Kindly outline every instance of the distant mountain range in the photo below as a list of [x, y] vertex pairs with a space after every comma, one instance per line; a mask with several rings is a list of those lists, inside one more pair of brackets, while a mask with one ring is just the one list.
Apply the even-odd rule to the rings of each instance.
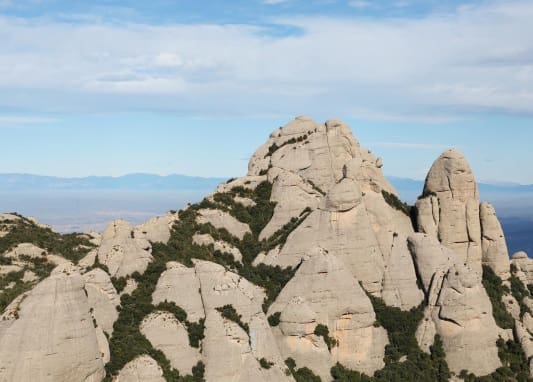
[[[175, 174], [165, 176], [143, 173], [135, 173], [117, 177], [105, 176], [93, 176], [74, 178], [68, 178], [15, 173], [13, 174], [0, 174], [0, 191], [7, 191], [68, 190], [140, 190], [146, 191], [167, 190], [213, 190], [219, 184], [228, 180], [227, 178], [214, 178], [198, 177]], [[421, 194], [424, 185], [424, 181], [398, 177], [387, 177], [405, 199], [411, 199]], [[480, 193], [533, 193], [533, 185], [522, 185], [506, 183], [502, 184], [479, 183]]]
[[165, 176], [141, 173], [135, 173], [117, 177], [105, 176], [94, 176], [75, 178], [69, 178], [23, 174], [0, 174], [0, 191], [28, 191], [51, 190], [146, 190], [214, 190], [218, 184], [227, 180], [226, 178], [211, 178], [195, 177], [176, 174]]

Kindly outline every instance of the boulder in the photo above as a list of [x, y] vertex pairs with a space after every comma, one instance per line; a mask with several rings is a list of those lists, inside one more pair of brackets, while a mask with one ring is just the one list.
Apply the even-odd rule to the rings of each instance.
[[163, 376], [163, 372], [161, 368], [154, 359], [147, 355], [141, 355], [125, 365], [116, 378], [116, 382], [165, 382], [165, 378]]
[[188, 268], [182, 264], [175, 262], [168, 262], [166, 266], [167, 270], [161, 274], [154, 292], [152, 296], [154, 305], [167, 301], [172, 302], [186, 311], [189, 321], [196, 322], [205, 317], [204, 307], [200, 293], [200, 283], [198, 277], [194, 268]]
[[188, 332], [185, 326], [176, 319], [172, 313], [159, 311], [149, 314], [142, 322], [140, 328], [141, 333], [149, 340], [153, 347], [163, 352], [173, 368], [179, 371], [181, 375], [192, 374], [191, 370], [197, 364], [200, 359], [200, 354], [199, 349], [192, 348], [189, 344]]
[[150, 243], [146, 239], [134, 238], [134, 228], [127, 222], [123, 220], [117, 220], [108, 224], [102, 236], [102, 241], [97, 253], [98, 261], [108, 267], [111, 276], [118, 277], [127, 277], [135, 272], [144, 273], [149, 264], [152, 260]]
[[224, 211], [209, 209], [202, 209], [198, 211], [199, 215], [197, 218], [197, 222], [200, 224], [204, 224], [208, 223], [212, 225], [218, 229], [225, 229], [231, 234], [241, 240], [243, 239], [246, 233], [251, 233], [250, 229], [248, 225], [239, 221], [228, 213]]
[[197, 245], [203, 246], [207, 246], [211, 245], [213, 246], [213, 250], [232, 255], [235, 261], [242, 263], [242, 255], [239, 249], [224, 241], [220, 240], [214, 240], [212, 236], [208, 234], [195, 234], [193, 237], [193, 243]]
[[167, 243], [170, 238], [171, 232], [171, 228], [178, 218], [177, 215], [169, 212], [167, 214], [153, 218], [135, 228], [135, 238], [143, 238], [151, 242], [156, 242]]

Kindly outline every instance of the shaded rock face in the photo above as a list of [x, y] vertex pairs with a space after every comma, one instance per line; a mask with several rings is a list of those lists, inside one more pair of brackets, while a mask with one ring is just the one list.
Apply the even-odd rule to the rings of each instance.
[[120, 277], [126, 277], [136, 272], [143, 273], [152, 259], [151, 252], [151, 246], [147, 239], [139, 238], [134, 238], [134, 228], [127, 222], [122, 220], [118, 220], [110, 223], [106, 228], [102, 237], [102, 241], [97, 253], [98, 261], [108, 267], [111, 276]]
[[91, 382], [101, 381], [105, 375], [103, 359], [90, 311], [89, 303], [84, 290], [84, 280], [78, 273], [67, 271], [63, 272], [59, 271], [41, 282], [32, 290], [13, 302], [6, 312], [13, 311], [17, 314], [3, 316], [0, 325], [0, 381], [84, 381]]
[[469, 165], [464, 157], [459, 151], [453, 149], [445, 152], [435, 161], [429, 172], [425, 183], [423, 197], [417, 203], [419, 231], [439, 239], [441, 243], [455, 252], [461, 257], [462, 261], [476, 270], [481, 272], [481, 256], [482, 258], [480, 217], [479, 208], [479, 192], [472, 172]]

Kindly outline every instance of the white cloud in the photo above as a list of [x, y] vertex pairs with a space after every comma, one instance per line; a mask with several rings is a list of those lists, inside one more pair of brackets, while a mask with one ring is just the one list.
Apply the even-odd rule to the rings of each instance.
[[455, 13], [431, 15], [425, 18], [407, 19], [362, 19], [306, 17], [272, 20], [273, 24], [299, 29], [300, 33], [283, 36], [260, 27], [243, 25], [177, 25], [105, 24], [92, 21], [76, 24], [0, 17], [0, 107], [50, 111], [148, 108], [171, 110], [192, 115], [290, 115], [309, 112], [322, 117], [333, 115], [374, 119], [446, 122], [467, 112], [483, 110], [511, 113], [533, 113], [533, 3], [529, 1], [506, 1], [459, 8]]

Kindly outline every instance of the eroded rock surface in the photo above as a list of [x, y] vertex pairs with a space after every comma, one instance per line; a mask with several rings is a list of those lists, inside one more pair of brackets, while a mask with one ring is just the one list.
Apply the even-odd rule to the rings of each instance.
[[120, 277], [127, 277], [135, 272], [144, 273], [149, 264], [152, 260], [150, 243], [145, 238], [134, 238], [134, 228], [127, 222], [123, 220], [117, 220], [110, 223], [106, 228], [102, 237], [102, 241], [97, 253], [98, 261], [108, 267], [111, 276]]
[[84, 290], [84, 280], [78, 273], [65, 270], [56, 272], [41, 282], [32, 290], [14, 302], [6, 311], [15, 311], [13, 315], [3, 317], [0, 323], [0, 380], [7, 381], [81, 381], [92, 382], [101, 381], [104, 376], [103, 359], [98, 343], [96, 332], [90, 312], [90, 306]]
[[127, 364], [125, 366], [120, 372], [116, 379], [116, 382], [165, 382], [165, 378], [163, 376], [163, 371], [154, 359], [147, 355], [143, 355], [136, 358]]
[[[277, 338], [284, 357], [293, 357], [298, 365], [310, 367], [327, 380], [329, 376], [329, 368], [338, 361], [348, 367], [371, 375], [384, 366], [383, 359], [385, 346], [388, 342], [386, 331], [373, 325], [376, 319], [371, 302], [357, 281], [337, 258], [323, 250], [314, 252], [300, 267], [293, 279], [288, 283], [269, 310], [269, 314], [281, 312], [281, 323]], [[317, 324], [323, 324], [329, 328], [330, 336], [339, 340], [339, 346], [333, 349], [331, 355], [323, 341], [312, 334]]]
[[481, 260], [482, 256], [480, 215], [479, 208], [479, 195], [478, 188], [468, 162], [458, 150], [452, 149], [442, 154], [434, 163], [429, 172], [425, 183], [423, 195], [417, 202], [418, 218], [418, 226], [420, 231], [440, 240], [442, 244], [451, 249], [460, 256], [462, 261], [470, 266], [475, 270], [481, 272]]

